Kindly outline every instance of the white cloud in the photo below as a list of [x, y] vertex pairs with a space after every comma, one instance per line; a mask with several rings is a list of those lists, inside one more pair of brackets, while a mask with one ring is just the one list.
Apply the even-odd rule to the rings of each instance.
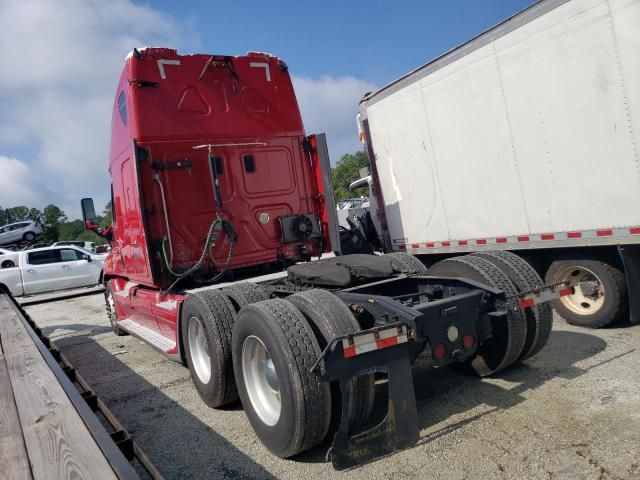
[[[126, 55], [133, 47], [148, 44], [167, 45], [179, 48], [184, 44], [183, 39], [189, 37], [191, 45], [197, 41], [190, 29], [146, 5], [137, 5], [128, 0], [67, 0], [60, 2], [41, 0], [2, 0], [0, 4], [0, 95], [0, 152], [10, 146], [15, 153], [28, 139], [30, 152], [35, 151], [35, 158], [8, 159], [15, 163], [7, 163], [6, 156], [0, 172], [3, 182], [13, 172], [11, 187], [0, 188], [0, 205], [9, 206], [17, 202], [40, 208], [49, 203], [57, 203], [73, 218], [79, 216], [79, 197], [94, 195], [98, 209], [108, 200], [108, 185], [107, 162], [109, 147], [111, 113], [115, 89]], [[38, 185], [48, 185], [47, 189], [33, 189]], [[13, 170], [5, 170], [9, 164]]]
[[356, 122], [359, 102], [365, 93], [376, 89], [376, 85], [363, 80], [351, 77], [338, 77], [324, 76], [316, 79], [304, 77], [293, 77], [293, 82], [307, 134], [318, 133], [326, 133], [332, 164], [336, 163], [343, 154], [356, 152], [363, 149], [363, 145], [359, 143]]
[[[58, 205], [72, 218], [79, 217], [79, 199], [84, 196], [93, 196], [99, 209], [109, 200], [109, 183], [107, 169], [113, 97], [125, 56], [135, 45], [160, 45], [192, 49], [200, 43], [189, 24], [182, 24], [147, 5], [134, 4], [131, 0], [67, 0], [60, 2], [45, 0], [0, 0], [0, 188], [0, 205], [6, 207], [21, 204], [41, 208], [50, 202]], [[307, 133], [326, 132], [333, 164], [345, 153], [352, 153], [362, 147], [358, 142], [355, 121], [359, 101], [364, 93], [376, 87], [371, 83], [351, 77], [330, 77], [310, 78], [301, 76], [293, 79]]]
[[47, 204], [47, 195], [50, 194], [49, 189], [44, 185], [39, 183], [28, 165], [20, 160], [2, 155], [0, 155], [0, 206], [4, 208], [22, 205], [30, 207], [36, 205], [40, 207]]

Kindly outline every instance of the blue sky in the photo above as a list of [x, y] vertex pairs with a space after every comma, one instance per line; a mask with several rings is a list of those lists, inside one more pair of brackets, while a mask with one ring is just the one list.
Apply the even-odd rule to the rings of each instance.
[[376, 89], [467, 40], [533, 3], [529, 0], [392, 1], [388, 0], [304, 2], [195, 1], [75, 0], [0, 0], [0, 119], [0, 207], [23, 205], [41, 208], [50, 202], [60, 205], [72, 219], [79, 217], [79, 198], [92, 195], [99, 209], [108, 200], [109, 182], [107, 167], [111, 113], [114, 91], [126, 55], [132, 48], [146, 45], [174, 47], [183, 52], [242, 54], [248, 51], [266, 51], [279, 56], [289, 64], [307, 133], [326, 132], [332, 161], [359, 149], [355, 121], [358, 102], [365, 92]]
[[211, 1], [179, 2], [163, 0], [151, 2], [153, 6], [188, 24], [197, 33], [200, 43], [192, 46], [229, 54], [243, 53], [250, 50], [267, 51], [281, 57], [288, 63], [293, 74], [317, 77], [322, 75], [351, 76], [382, 85], [478, 34], [533, 3], [533, 0], [438, 0], [416, 1], [366, 0], [310, 2], [290, 1], [269, 2], [235, 1]]

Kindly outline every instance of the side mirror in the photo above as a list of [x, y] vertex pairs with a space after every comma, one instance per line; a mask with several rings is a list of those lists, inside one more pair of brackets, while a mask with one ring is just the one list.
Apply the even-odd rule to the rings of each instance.
[[97, 214], [96, 216], [93, 200], [92, 198], [83, 198], [81, 201], [81, 205], [83, 220], [85, 225], [88, 229], [87, 223], [93, 224], [93, 225], [97, 224]]
[[84, 255], [84, 259], [88, 261], [86, 262], [92, 262], [92, 258], [88, 255]]

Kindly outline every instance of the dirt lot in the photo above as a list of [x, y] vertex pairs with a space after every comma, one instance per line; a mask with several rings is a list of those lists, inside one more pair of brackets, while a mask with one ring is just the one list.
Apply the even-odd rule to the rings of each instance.
[[[334, 478], [349, 479], [372, 478], [625, 478], [640, 478], [640, 326], [627, 325], [595, 331], [571, 327], [558, 318], [548, 346], [534, 358], [491, 379], [470, 378], [448, 368], [433, 370], [424, 359], [413, 368], [418, 405], [421, 440], [416, 447], [350, 471], [337, 473], [325, 459], [326, 444], [291, 460], [280, 460], [269, 453], [257, 440], [239, 404], [226, 410], [211, 410], [203, 404], [192, 386], [188, 370], [168, 360], [132, 336], [116, 337], [111, 333], [104, 311], [102, 294], [94, 294], [30, 305], [25, 309], [89, 382], [167, 478]], [[31, 304], [35, 297], [22, 301]]]

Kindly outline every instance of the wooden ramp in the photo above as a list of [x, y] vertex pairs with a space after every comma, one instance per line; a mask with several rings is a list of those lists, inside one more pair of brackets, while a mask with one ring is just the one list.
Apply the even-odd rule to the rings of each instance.
[[32, 479], [119, 479], [139, 478], [136, 472], [113, 442], [110, 436], [32, 329], [9, 296], [0, 292], [0, 478], [13, 480]]

